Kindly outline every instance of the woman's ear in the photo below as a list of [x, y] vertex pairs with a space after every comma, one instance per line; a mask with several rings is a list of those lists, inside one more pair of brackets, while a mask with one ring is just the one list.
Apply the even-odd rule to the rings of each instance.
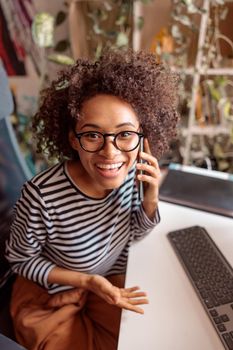
[[70, 129], [68, 137], [69, 141], [69, 142], [71, 146], [74, 150], [78, 150], [78, 142], [77, 138], [76, 138], [74, 133], [72, 129], [71, 131]]

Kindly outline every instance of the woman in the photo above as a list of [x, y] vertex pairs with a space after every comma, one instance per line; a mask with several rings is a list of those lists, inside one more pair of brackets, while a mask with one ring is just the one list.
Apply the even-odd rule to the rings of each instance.
[[[169, 142], [174, 135], [178, 118], [176, 110], [176, 80], [169, 70], [157, 63], [153, 55], [142, 52], [107, 52], [96, 62], [79, 59], [73, 67], [65, 71], [44, 91], [40, 108], [33, 121], [33, 127], [37, 134], [39, 151], [48, 151], [50, 156], [60, 158], [60, 163], [46, 170], [26, 183], [16, 207], [16, 214], [6, 252], [7, 257], [18, 277], [13, 290], [11, 311], [18, 341], [28, 349], [108, 349], [116, 349], [121, 308], [143, 314], [142, 305], [148, 303], [145, 293], [136, 286], [124, 288], [124, 278], [129, 248], [133, 241], [141, 239], [151, 231], [159, 221], [158, 202], [158, 184], [160, 173], [157, 159], [168, 147]], [[144, 186], [143, 201], [138, 197], [138, 184], [141, 180]], [[140, 142], [144, 139], [144, 152], [139, 151]]]

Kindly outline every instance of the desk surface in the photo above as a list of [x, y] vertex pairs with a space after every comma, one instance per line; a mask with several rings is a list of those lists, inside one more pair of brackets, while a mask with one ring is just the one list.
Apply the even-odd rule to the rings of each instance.
[[220, 350], [224, 348], [188, 278], [177, 258], [166, 236], [169, 231], [191, 226], [198, 225], [205, 227], [232, 266], [233, 266], [233, 219], [163, 202], [160, 202], [161, 223], [143, 240], [134, 244], [131, 248], [129, 256], [126, 280], [126, 286], [139, 285], [143, 291], [147, 292], [150, 304], [144, 306], [145, 315], [140, 315], [127, 311], [123, 311], [122, 316], [118, 350], [127, 350], [131, 349], [138, 350], [144, 349], [149, 350]]

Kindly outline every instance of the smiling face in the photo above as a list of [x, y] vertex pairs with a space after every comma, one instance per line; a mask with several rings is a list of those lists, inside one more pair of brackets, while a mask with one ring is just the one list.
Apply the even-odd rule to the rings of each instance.
[[[107, 137], [104, 148], [94, 153], [90, 153], [82, 149], [78, 140], [72, 131], [70, 133], [70, 142], [73, 148], [78, 152], [81, 165], [81, 171], [76, 168], [79, 173], [77, 176], [77, 184], [83, 192], [94, 197], [102, 197], [108, 194], [111, 190], [119, 187], [124, 181], [138, 154], [138, 147], [134, 150], [130, 152], [123, 152], [116, 148], [113, 142], [113, 137]], [[133, 109], [129, 104], [114, 96], [101, 94], [93, 97], [84, 102], [81, 110], [82, 118], [76, 125], [75, 129], [77, 133], [83, 132], [96, 131], [103, 133], [118, 133], [124, 131], [139, 131], [139, 121]]]

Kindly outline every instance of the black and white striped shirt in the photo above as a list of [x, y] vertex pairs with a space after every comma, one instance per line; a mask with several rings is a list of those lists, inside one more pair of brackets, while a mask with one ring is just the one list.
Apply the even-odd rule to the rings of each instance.
[[129, 247], [132, 241], [145, 237], [160, 220], [158, 210], [153, 222], [147, 218], [138, 200], [138, 194], [135, 182], [135, 168], [131, 169], [125, 181], [119, 188], [114, 190], [106, 197], [102, 199], [91, 198], [81, 192], [73, 182], [67, 171], [66, 162], [51, 167], [35, 177], [24, 185], [21, 196], [15, 207], [15, 218], [11, 230], [11, 234], [6, 249], [6, 256], [12, 266], [13, 271], [39, 284], [48, 289], [50, 294], [67, 289], [72, 287], [47, 283], [49, 271], [55, 266], [90, 274], [99, 274], [104, 276], [112, 274], [125, 272]]

